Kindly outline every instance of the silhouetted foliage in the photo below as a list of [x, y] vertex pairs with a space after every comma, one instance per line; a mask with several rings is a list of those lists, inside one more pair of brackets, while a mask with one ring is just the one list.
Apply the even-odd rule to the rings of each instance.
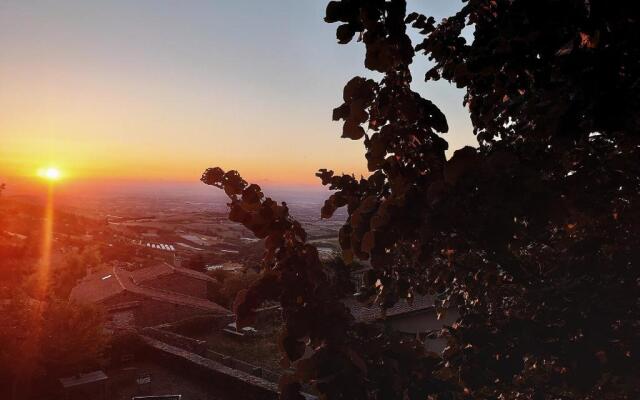
[[[42, 267], [39, 259], [38, 243], [31, 242], [29, 238], [15, 239], [11, 233], [3, 230], [6, 226], [0, 221], [0, 398], [23, 399], [41, 395], [50, 388], [49, 383], [60, 377], [99, 368], [108, 340], [103, 327], [104, 317], [102, 312], [90, 306], [67, 302], [69, 293], [78, 280], [85, 275], [86, 269], [100, 264], [100, 253], [96, 247], [86, 247], [82, 252], [74, 251], [68, 252], [61, 263], [48, 277], [46, 290], [38, 289], [42, 282], [39, 273]], [[13, 215], [14, 208], [0, 210], [0, 217]]]
[[54, 271], [53, 276], [54, 276], [50, 290], [52, 291], [56, 298], [60, 299], [67, 300], [74, 286], [86, 275], [87, 271], [99, 265], [102, 259], [98, 247], [86, 247], [81, 252], [77, 251], [72, 251], [65, 255], [64, 260], [64, 264], [60, 266]]
[[0, 393], [12, 399], [29, 398], [29, 394], [43, 390], [35, 382], [53, 381], [57, 378], [99, 368], [108, 340], [103, 328], [103, 314], [90, 306], [52, 300], [42, 302], [26, 296], [16, 289], [11, 299], [2, 299], [0, 306], [0, 381]]
[[235, 299], [237, 295], [240, 291], [248, 289], [260, 276], [252, 270], [248, 270], [242, 273], [233, 273], [222, 270], [218, 270], [207, 273], [218, 281], [207, 283], [207, 298], [217, 303], [226, 307], [232, 307]]
[[[640, 259], [640, 215], [637, 204], [640, 187], [639, 101], [640, 97], [640, 11], [634, 2], [593, 0], [585, 1], [468, 0], [458, 13], [442, 21], [407, 11], [404, 0], [342, 0], [328, 3], [325, 21], [338, 23], [337, 40], [344, 44], [356, 37], [366, 45], [365, 67], [383, 73], [381, 81], [356, 77], [345, 85], [342, 105], [333, 111], [333, 120], [344, 120], [342, 137], [364, 141], [370, 177], [358, 179], [323, 169], [317, 175], [334, 192], [322, 209], [322, 217], [329, 218], [337, 208], [346, 206], [349, 217], [338, 235], [346, 263], [355, 258], [370, 261], [373, 268], [361, 297], [385, 308], [418, 294], [437, 294], [440, 313], [455, 307], [461, 318], [444, 332], [449, 343], [443, 354], [425, 353], [422, 343], [397, 339], [373, 326], [357, 324], [339, 300], [343, 293], [330, 266], [321, 264], [302, 227], [289, 216], [287, 206], [265, 197], [257, 185], [249, 185], [235, 171], [207, 170], [201, 180], [224, 190], [231, 199], [230, 219], [241, 223], [265, 241], [264, 276], [238, 297], [234, 308], [242, 325], [263, 300], [280, 300], [286, 325], [281, 343], [288, 360], [295, 362], [297, 373], [281, 381], [282, 398], [298, 398], [299, 382], [311, 382], [327, 398], [414, 399], [631, 399], [640, 397], [640, 277], [637, 266]], [[464, 89], [479, 147], [458, 149], [448, 161], [445, 156], [447, 121], [438, 107], [411, 89], [410, 65], [417, 52], [422, 52], [434, 62], [425, 80], [445, 79]], [[415, 48], [406, 32], [408, 24], [425, 38]], [[467, 24], [475, 30], [471, 44], [461, 34]]]
[[222, 269], [215, 269], [217, 270], [208, 271], [207, 274], [208, 275], [213, 278], [217, 280], [218, 282], [222, 283], [226, 280], [225, 279], [231, 276], [232, 272]]

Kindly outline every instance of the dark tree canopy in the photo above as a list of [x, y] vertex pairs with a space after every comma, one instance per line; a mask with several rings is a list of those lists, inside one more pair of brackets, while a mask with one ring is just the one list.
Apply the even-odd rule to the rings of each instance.
[[[231, 199], [230, 219], [242, 223], [265, 241], [264, 276], [255, 286], [240, 294], [234, 306], [242, 323], [263, 300], [278, 300], [282, 304], [285, 327], [281, 345], [289, 361], [296, 363], [297, 375], [282, 379], [283, 398], [296, 398], [300, 381], [310, 382], [327, 398], [408, 399], [634, 399], [640, 397], [640, 215], [637, 205], [640, 189], [640, 14], [637, 2], [609, 0], [467, 0], [457, 14], [438, 23], [431, 17], [407, 12], [404, 0], [345, 0], [328, 2], [325, 21], [339, 24], [336, 37], [343, 45], [356, 38], [366, 46], [365, 67], [383, 73], [381, 81], [355, 77], [344, 86], [343, 103], [333, 111], [333, 120], [344, 120], [342, 137], [364, 141], [369, 177], [358, 179], [323, 169], [316, 175], [335, 192], [325, 203], [321, 216], [330, 217], [337, 208], [347, 206], [348, 218], [338, 235], [347, 266], [353, 259], [369, 260], [373, 268], [359, 292], [361, 299], [385, 308], [419, 293], [437, 295], [439, 310], [455, 309], [461, 317], [443, 332], [449, 343], [443, 354], [426, 353], [419, 340], [407, 342], [375, 327], [356, 323], [339, 299], [348, 292], [344, 265], [321, 265], [315, 248], [305, 242], [305, 231], [289, 216], [287, 206], [264, 197], [258, 185], [248, 185], [235, 171], [207, 170], [202, 181], [224, 189]], [[425, 74], [425, 80], [446, 79], [464, 90], [479, 147], [458, 149], [450, 159], [445, 158], [447, 121], [436, 105], [411, 89], [410, 65], [416, 56], [428, 56], [436, 65]], [[414, 46], [406, 29], [417, 29], [425, 39]], [[461, 34], [467, 24], [475, 30], [471, 44]]]

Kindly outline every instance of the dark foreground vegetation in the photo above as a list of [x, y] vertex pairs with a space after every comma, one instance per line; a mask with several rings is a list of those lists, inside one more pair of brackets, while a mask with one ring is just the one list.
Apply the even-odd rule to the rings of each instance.
[[[297, 372], [281, 380], [282, 398], [297, 399], [301, 382], [308, 382], [329, 399], [631, 399], [640, 397], [640, 275], [640, 217], [637, 205], [640, 188], [640, 62], [640, 14], [636, 2], [609, 0], [467, 0], [459, 12], [438, 24], [433, 18], [408, 11], [404, 0], [342, 0], [328, 3], [325, 21], [338, 24], [336, 37], [342, 45], [356, 40], [366, 47], [365, 67], [382, 74], [380, 81], [356, 77], [344, 86], [344, 103], [333, 111], [333, 120], [344, 120], [343, 137], [364, 142], [370, 177], [359, 179], [322, 169], [317, 176], [334, 191], [321, 211], [328, 218], [338, 207], [347, 207], [349, 217], [338, 235], [347, 268], [338, 263], [323, 265], [300, 224], [291, 218], [286, 205], [264, 197], [260, 187], [246, 183], [236, 171], [207, 170], [201, 180], [224, 190], [230, 198], [230, 219], [241, 223], [265, 241], [262, 278], [235, 298], [238, 325], [250, 323], [254, 310], [267, 300], [281, 302], [285, 327], [279, 344]], [[344, 278], [351, 260], [369, 260], [372, 266], [359, 293], [362, 301], [373, 302], [384, 308], [419, 294], [437, 295], [440, 312], [455, 310], [461, 315], [455, 324], [443, 329], [449, 345], [442, 354], [427, 353], [419, 341], [401, 340], [373, 326], [355, 323], [348, 309], [339, 300], [348, 290]], [[445, 79], [466, 91], [465, 104], [469, 109], [479, 147], [458, 149], [449, 160], [445, 157], [447, 120], [437, 106], [411, 89], [413, 58], [427, 56], [434, 66], [425, 73], [426, 81]], [[416, 46], [406, 33], [413, 28], [424, 38]], [[473, 42], [466, 41], [461, 32], [468, 25], [474, 30]]]
[[[57, 257], [45, 266], [40, 258], [40, 251], [43, 246], [38, 217], [44, 212], [37, 207], [7, 202], [1, 197], [4, 186], [0, 184], [0, 395], [9, 399], [25, 399], [55, 386], [57, 377], [74, 374], [80, 371], [100, 366], [108, 345], [108, 338], [103, 329], [104, 314], [95, 307], [68, 302], [69, 293], [76, 282], [87, 270], [100, 262], [100, 255], [97, 249], [91, 246], [70, 251]], [[69, 232], [85, 223], [68, 215], [56, 215], [60, 223], [70, 225]], [[4, 229], [33, 232], [33, 237], [11, 234]]]

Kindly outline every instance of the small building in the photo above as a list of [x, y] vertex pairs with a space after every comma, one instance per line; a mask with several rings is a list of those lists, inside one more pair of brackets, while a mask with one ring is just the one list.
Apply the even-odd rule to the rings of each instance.
[[381, 308], [375, 305], [366, 305], [359, 302], [355, 299], [348, 299], [343, 302], [350, 308], [355, 319], [360, 322], [384, 324], [393, 330], [409, 337], [419, 337], [424, 340], [426, 350], [440, 353], [446, 346], [446, 341], [438, 336], [438, 332], [445, 326], [453, 324], [458, 318], [458, 313], [453, 310], [439, 318], [434, 303], [434, 297], [425, 295], [423, 296], [416, 296], [411, 304], [404, 300], [400, 300], [393, 306], [382, 312]]
[[91, 274], [78, 283], [71, 291], [70, 300], [82, 303], [89, 303], [103, 306], [108, 313], [106, 328], [114, 332], [139, 327], [151, 326], [174, 321], [197, 315], [212, 314], [227, 315], [230, 311], [206, 298], [207, 282], [213, 279], [204, 274], [182, 268], [177, 268], [167, 263], [156, 263], [149, 266], [131, 270], [112, 265], [105, 265], [93, 270]]

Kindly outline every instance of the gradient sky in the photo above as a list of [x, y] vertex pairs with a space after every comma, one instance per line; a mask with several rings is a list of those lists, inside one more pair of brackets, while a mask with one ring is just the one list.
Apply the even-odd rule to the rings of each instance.
[[[242, 0], [177, 1], [151, 0], [69, 1], [1, 0], [0, 9], [0, 180], [34, 175], [39, 166], [58, 165], [70, 179], [107, 179], [195, 181], [205, 167], [218, 165], [226, 169], [237, 169], [248, 179], [262, 183], [297, 184], [319, 184], [313, 173], [322, 166], [341, 172], [367, 173], [362, 143], [340, 138], [341, 124], [331, 121], [331, 110], [340, 104], [344, 84], [355, 75], [375, 76], [364, 69], [362, 44], [337, 45], [334, 25], [323, 23], [326, 0]], [[463, 93], [445, 82], [427, 85], [420, 80], [427, 68], [426, 57], [417, 57], [415, 89], [435, 102], [446, 113], [451, 131], [446, 135], [452, 149], [475, 143], [467, 111], [462, 106]], [[450, 0], [409, 1], [411, 7], [439, 18], [453, 13], [460, 3]]]

